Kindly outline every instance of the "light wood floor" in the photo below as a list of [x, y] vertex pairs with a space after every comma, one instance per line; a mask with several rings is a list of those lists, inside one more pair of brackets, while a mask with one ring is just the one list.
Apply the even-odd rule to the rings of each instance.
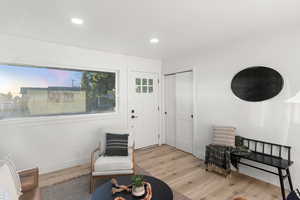
[[167, 183], [174, 190], [181, 193], [194, 200], [232, 200], [233, 198], [238, 196], [245, 197], [249, 200], [276, 200], [280, 199], [281, 195], [279, 187], [239, 174], [233, 174], [230, 179], [215, 173], [205, 171], [204, 163], [192, 155], [178, 150], [173, 147], [162, 145], [164, 146], [138, 151], [136, 160], [138, 165], [143, 168], [154, 176], [159, 178]]
[[[204, 166], [203, 162], [192, 155], [181, 151], [167, 145], [160, 146], [136, 151], [136, 161], [139, 166], [152, 174], [152, 176], [156, 177], [166, 182], [172, 189], [177, 191], [194, 200], [231, 200], [235, 197], [241, 196], [246, 198], [249, 200], [276, 200], [280, 199], [281, 195], [279, 187], [239, 174], [233, 174], [230, 179], [212, 172], [206, 172]], [[40, 186], [42, 187], [58, 183], [84, 174], [88, 174], [90, 170], [88, 164], [40, 176]]]

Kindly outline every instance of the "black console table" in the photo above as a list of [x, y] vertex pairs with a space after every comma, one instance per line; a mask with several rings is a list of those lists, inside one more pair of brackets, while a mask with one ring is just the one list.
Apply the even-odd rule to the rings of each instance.
[[[291, 191], [294, 191], [292, 182], [289, 167], [294, 163], [291, 160], [291, 147], [283, 145], [277, 144], [256, 140], [240, 137], [241, 145], [247, 146], [250, 151], [247, 153], [240, 153], [237, 151], [232, 151], [231, 156], [232, 163], [238, 170], [240, 164], [270, 173], [279, 176], [280, 183], [282, 196], [283, 200], [286, 200], [284, 181], [287, 177]], [[278, 173], [259, 167], [246, 163], [242, 161], [243, 159], [250, 160], [262, 164], [273, 167], [277, 169]]]

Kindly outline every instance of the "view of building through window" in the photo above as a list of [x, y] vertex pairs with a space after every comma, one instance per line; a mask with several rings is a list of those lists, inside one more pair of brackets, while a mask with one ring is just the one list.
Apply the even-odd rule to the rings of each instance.
[[87, 71], [51, 68], [40, 67], [22, 66], [0, 65], [0, 119], [8, 118], [38, 116], [74, 114], [112, 112], [116, 110], [116, 73], [110, 72]]

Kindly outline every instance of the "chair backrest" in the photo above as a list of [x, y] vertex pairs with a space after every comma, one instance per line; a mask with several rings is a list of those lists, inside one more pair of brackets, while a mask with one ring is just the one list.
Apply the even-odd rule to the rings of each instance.
[[128, 141], [128, 146], [131, 147], [134, 145], [134, 137], [132, 133], [127, 129], [121, 129], [105, 128], [107, 129], [103, 129], [100, 131], [99, 138], [99, 142], [101, 147], [100, 152], [103, 153], [104, 153], [106, 144], [106, 133], [121, 134], [129, 134]]
[[235, 127], [225, 126], [213, 126], [213, 144], [225, 146], [235, 146], [235, 141], [236, 129]]

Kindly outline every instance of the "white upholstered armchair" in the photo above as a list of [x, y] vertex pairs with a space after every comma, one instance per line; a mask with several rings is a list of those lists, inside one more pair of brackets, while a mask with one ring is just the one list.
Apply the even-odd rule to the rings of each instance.
[[104, 156], [105, 150], [105, 146], [106, 141], [105, 137], [102, 137], [101, 141], [99, 142], [99, 146], [92, 152], [91, 157], [91, 175], [90, 192], [94, 192], [95, 188], [95, 181], [99, 178], [103, 178], [119, 176], [124, 175], [130, 175], [135, 173], [135, 151], [134, 153], [135, 145], [134, 140], [133, 140], [131, 135], [129, 133], [128, 144], [128, 156]]

